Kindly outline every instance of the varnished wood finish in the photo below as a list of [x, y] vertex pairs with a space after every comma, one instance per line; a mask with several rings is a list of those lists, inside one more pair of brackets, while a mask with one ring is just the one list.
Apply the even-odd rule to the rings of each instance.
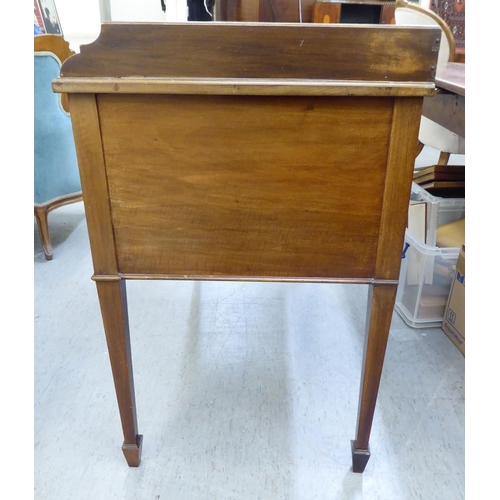
[[369, 447], [365, 450], [360, 449], [356, 448], [356, 441], [351, 439], [352, 466], [353, 472], [360, 473], [364, 472], [365, 469], [371, 454]]
[[215, 0], [215, 21], [246, 22], [273, 22], [277, 23], [294, 22], [299, 22], [310, 23], [312, 20], [312, 7], [315, 0]]
[[[120, 96], [100, 95], [98, 100], [109, 190], [119, 272], [146, 274], [184, 274], [187, 268], [194, 275], [229, 275], [303, 277], [368, 277], [374, 275], [376, 249], [380, 230], [382, 199], [393, 107], [392, 98], [292, 98], [201, 96]], [[183, 145], [185, 136], [195, 138], [187, 150]], [[235, 151], [252, 151], [251, 155], [234, 156]], [[358, 151], [355, 165], [351, 160], [353, 149]]]
[[[133, 77], [150, 78], [182, 78], [267, 79], [320, 79], [339, 80], [429, 82], [433, 80], [432, 68], [439, 45], [439, 34], [435, 27], [407, 27], [355, 25], [232, 23], [192, 23], [188, 25], [172, 23], [165, 24], [103, 23], [99, 38], [90, 45], [83, 45], [77, 58], [70, 58], [60, 71], [63, 77], [107, 77], [116, 79]], [[327, 59], [324, 52], [332, 47], [343, 47], [343, 50], [329, 50]], [[120, 58], [116, 56], [117, 47], [121, 47]], [[417, 35], [419, 44], [414, 43]]]
[[70, 94], [73, 126], [82, 187], [83, 192], [88, 194], [84, 198], [84, 203], [95, 274], [108, 275], [111, 279], [96, 281], [101, 310], [113, 375], [124, 437], [122, 450], [129, 466], [136, 467], [140, 464], [142, 437], [138, 433], [129, 331], [125, 281], [119, 278], [109, 200], [107, 180], [96, 99], [95, 94]]
[[[399, 275], [399, 266], [395, 266], [394, 262], [399, 262], [402, 249], [400, 243], [404, 238], [404, 234], [407, 216], [407, 210], [413, 172], [401, 166], [412, 164], [416, 155], [417, 140], [413, 138], [418, 137], [418, 119], [421, 113], [422, 105], [422, 100], [418, 98], [401, 98], [394, 101], [392, 128], [390, 135], [390, 143], [387, 157], [386, 176], [383, 191], [383, 201], [381, 221], [378, 238], [378, 244], [375, 273], [375, 278], [398, 279]], [[403, 188], [408, 191], [402, 193]]]
[[115, 245], [108, 196], [107, 175], [105, 169], [105, 161], [102, 147], [100, 127], [95, 94], [70, 94], [70, 102], [72, 109], [72, 116], [73, 130], [83, 192], [90, 193], [84, 199], [85, 212], [92, 252], [94, 271], [98, 274], [117, 274], [116, 254], [114, 249]]
[[37, 52], [44, 51], [48, 51], [54, 53], [59, 59], [62, 63], [71, 56], [76, 53], [70, 48], [69, 44], [62, 36], [58, 35], [46, 34], [34, 36], [34, 51]]
[[435, 82], [438, 87], [444, 90], [449, 91], [461, 96], [465, 97], [465, 63], [449, 62], [447, 63], [438, 65], [436, 75]]
[[[358, 409], [358, 417], [354, 450], [369, 450], [369, 440], [373, 418], [383, 365], [397, 289], [396, 285], [371, 285], [368, 298], [367, 327], [362, 367], [360, 397]], [[361, 469], [354, 472], [363, 472]]]
[[262, 0], [215, 0], [215, 14], [214, 21], [250, 22], [256, 22], [260, 21], [260, 4]]
[[135, 280], [179, 280], [228, 281], [241, 281], [250, 282], [254, 281], [265, 282], [283, 282], [306, 283], [320, 283], [343, 284], [398, 284], [398, 280], [391, 280], [368, 278], [312, 278], [264, 276], [225, 276], [219, 275], [215, 276], [183, 275], [172, 275], [158, 274], [152, 275], [120, 273], [120, 276], [114, 275], [93, 275], [92, 279], [96, 281], [115, 281], [120, 279]]
[[[439, 93], [431, 99], [425, 99], [423, 104], [422, 115], [427, 118], [439, 124], [462, 137], [465, 137], [465, 66], [457, 61], [464, 59], [457, 53], [455, 39], [451, 30], [447, 23], [438, 15], [429, 9], [410, 3], [405, 0], [396, 0], [395, 5], [395, 9], [406, 9], [427, 17], [437, 24], [444, 34], [448, 43], [450, 52], [447, 63], [438, 65], [435, 78], [436, 84], [442, 88], [455, 93], [454, 97], [447, 96]], [[456, 88], [451, 89], [448, 85], [452, 85]], [[448, 162], [441, 163], [441, 159], [439, 164], [445, 164]], [[463, 95], [460, 94], [463, 89]]]
[[48, 223], [48, 215], [50, 211], [65, 205], [82, 201], [83, 197], [82, 192], [60, 197], [44, 204], [34, 204], [34, 215], [36, 219], [42, 245], [42, 246], [46, 260], [52, 260], [53, 256], [53, 252]]
[[381, 12], [380, 23], [383, 24], [395, 24], [395, 9], [394, 2], [390, 1], [392, 2], [386, 2], [386, 4], [382, 6]]
[[[423, 88], [432, 92], [439, 28], [412, 28], [322, 25], [307, 29], [302, 25], [192, 24], [179, 25], [104, 25], [101, 37], [67, 65], [54, 87], [58, 92], [71, 89], [71, 105], [97, 286], [110, 351], [125, 440], [123, 450], [130, 465], [138, 465], [142, 440], [137, 433], [124, 279], [201, 279], [357, 283], [370, 283], [371, 291], [357, 433], [353, 451], [354, 471], [361, 472], [369, 458], [368, 443], [397, 285], [418, 132], [415, 124], [421, 111]], [[354, 94], [303, 94], [306, 79], [325, 88], [347, 89], [356, 80]], [[407, 87], [403, 96], [380, 90], [391, 79]], [[412, 47], [413, 58], [400, 57], [399, 46], [405, 39]], [[189, 78], [189, 90], [181, 92], [175, 78]], [[128, 79], [134, 79], [135, 93], [123, 88]], [[221, 80], [207, 93], [211, 78]], [[234, 78], [244, 80], [247, 85], [234, 85]], [[223, 79], [232, 91], [226, 93]]]
[[313, 3], [313, 13], [312, 22], [317, 23], [337, 23], [342, 22], [342, 5], [345, 4], [356, 5], [359, 10], [361, 20], [362, 18], [363, 4], [369, 8], [374, 7], [380, 7], [380, 15], [378, 21], [381, 24], [394, 24], [394, 1], [372, 0], [347, 0], [327, 1], [318, 1]]
[[313, 23], [323, 23], [327, 24], [332, 23], [340, 23], [341, 7], [341, 3], [319, 2], [315, 2], [313, 10]]
[[457, 134], [461, 137], [465, 137], [465, 97], [448, 92], [437, 92], [434, 96], [428, 99], [424, 100], [424, 104], [422, 110], [422, 115]]
[[38, 208], [36, 206], [34, 210], [34, 215], [36, 219], [39, 233], [44, 253], [46, 260], [52, 260], [53, 256], [53, 251], [51, 242], [49, 229], [48, 222], [48, 212], [47, 207], [43, 206]]
[[312, 22], [312, 13], [314, 0], [260, 0], [260, 22], [277, 22], [281, 23], [290, 22], [299, 22], [308, 23]]
[[[433, 97], [428, 99], [424, 99], [422, 114], [426, 117], [432, 120], [465, 139], [465, 64], [459, 63], [447, 63], [438, 65], [436, 77], [436, 84], [439, 88], [437, 93]], [[439, 164], [447, 164], [440, 161]]]
[[143, 79], [135, 78], [120, 79], [104, 78], [82, 78], [76, 77], [69, 79], [56, 79], [53, 83], [53, 89], [58, 92], [65, 91], [71, 93], [139, 94], [144, 93], [150, 94], [207, 95], [239, 95], [286, 96], [292, 93], [296, 96], [413, 96], [434, 96], [435, 86], [433, 82], [377, 82], [332, 80], [288, 79], [230, 79], [216, 78], [212, 79], [176, 78]]
[[[62, 36], [58, 35], [45, 34], [43, 35], [38, 35], [34, 36], [34, 52], [50, 52], [57, 56], [61, 63], [62, 64], [70, 57], [76, 53], [70, 48], [69, 44]], [[66, 112], [69, 112], [69, 103], [67, 94], [63, 93], [61, 96], [61, 105]]]
[[142, 449], [143, 435], [137, 435], [135, 443], [129, 444], [124, 442], [122, 446], [122, 451], [129, 467], [138, 467], [140, 464]]
[[121, 419], [124, 438], [122, 449], [129, 466], [137, 467], [140, 461], [142, 438], [138, 433], [131, 353], [125, 280], [115, 281], [97, 281], [96, 283], [108, 348], [112, 371], [115, 383], [115, 387]]
[[440, 152], [440, 153], [437, 164], [440, 165], [447, 165], [451, 155], [449, 152]]
[[450, 62], [455, 62], [457, 58], [456, 53], [456, 45], [454, 37], [452, 32], [450, 28], [446, 22], [438, 15], [434, 12], [427, 8], [409, 2], [405, 0], [396, 0], [395, 5], [395, 9], [402, 8], [406, 8], [413, 11], [418, 13], [423, 14], [433, 20], [442, 30], [448, 42], [450, 49]]
[[422, 142], [418, 141], [417, 149], [415, 157], [419, 156], [425, 146]]

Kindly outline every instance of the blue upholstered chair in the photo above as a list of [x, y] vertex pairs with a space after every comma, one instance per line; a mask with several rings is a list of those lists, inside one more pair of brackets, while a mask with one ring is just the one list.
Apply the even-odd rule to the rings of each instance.
[[34, 68], [34, 211], [46, 260], [52, 260], [52, 248], [48, 225], [48, 213], [58, 207], [82, 200], [81, 188], [71, 122], [66, 97], [52, 91], [52, 81], [59, 76], [62, 62], [73, 53], [62, 37], [54, 35], [35, 35]]

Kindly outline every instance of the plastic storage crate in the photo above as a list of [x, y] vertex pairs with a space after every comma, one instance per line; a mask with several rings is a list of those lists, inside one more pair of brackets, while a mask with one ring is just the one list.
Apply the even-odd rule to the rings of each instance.
[[[459, 254], [461, 248], [440, 248], [433, 245], [424, 243], [407, 229], [405, 235], [405, 242], [395, 308], [406, 323], [413, 328], [434, 327], [441, 326]], [[429, 216], [428, 220], [427, 237], [427, 242], [436, 243], [436, 231], [439, 226], [465, 217], [465, 199], [449, 199], [434, 197], [414, 183], [412, 187], [411, 199], [428, 201]]]
[[465, 198], [444, 198], [433, 196], [413, 181], [412, 186], [410, 200], [424, 201], [428, 202], [429, 217], [428, 222], [426, 245], [434, 246], [436, 239], [436, 230], [440, 225], [455, 221], [465, 217]]

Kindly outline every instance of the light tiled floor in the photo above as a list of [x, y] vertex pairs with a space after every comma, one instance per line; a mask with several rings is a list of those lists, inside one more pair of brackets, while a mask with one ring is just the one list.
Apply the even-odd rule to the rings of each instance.
[[53, 211], [49, 217], [55, 258], [45, 262], [35, 227], [34, 289], [35, 293], [35, 496], [36, 500], [82, 500], [321, 499], [424, 499], [455, 500], [464, 498], [464, 357], [439, 328], [416, 330], [394, 315], [371, 439], [372, 456], [363, 475], [351, 472], [350, 439], [354, 438], [367, 296], [367, 286], [340, 285], [191, 282], [128, 282], [128, 293], [139, 428], [145, 439], [141, 467], [129, 469], [121, 453], [122, 435], [95, 287], [82, 202]]

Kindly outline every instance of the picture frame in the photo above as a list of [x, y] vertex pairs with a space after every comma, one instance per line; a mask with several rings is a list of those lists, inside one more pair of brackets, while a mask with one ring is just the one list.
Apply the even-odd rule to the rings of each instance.
[[35, 34], [51, 34], [63, 36], [63, 34], [56, 7], [54, 0], [34, 0], [34, 24]]

